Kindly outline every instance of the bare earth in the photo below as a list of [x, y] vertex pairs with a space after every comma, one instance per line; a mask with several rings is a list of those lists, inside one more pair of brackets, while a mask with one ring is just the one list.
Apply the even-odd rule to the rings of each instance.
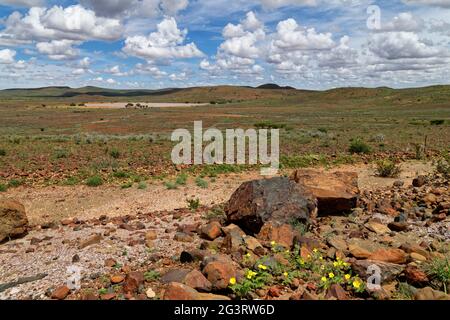
[[[121, 216], [160, 211], [169, 211], [180, 208], [187, 208], [186, 199], [198, 198], [202, 205], [209, 206], [222, 203], [228, 200], [232, 194], [243, 182], [261, 178], [257, 171], [253, 173], [233, 174], [220, 177], [206, 189], [198, 188], [191, 179], [187, 186], [182, 186], [175, 190], [169, 190], [160, 182], [150, 183], [145, 191], [134, 188], [124, 190], [119, 187], [107, 186], [96, 188], [92, 188], [84, 186], [68, 187], [50, 187], [39, 189], [22, 188], [12, 189], [6, 194], [7, 198], [17, 199], [24, 204], [29, 219], [31, 224], [39, 224], [47, 222], [58, 221], [65, 218], [71, 218], [86, 219], [97, 218], [103, 215], [112, 216]], [[401, 180], [408, 184], [418, 175], [432, 172], [433, 168], [432, 164], [416, 161], [403, 163], [401, 176], [397, 179], [376, 177], [372, 165], [344, 166], [333, 170], [355, 171], [359, 173], [359, 185], [362, 190], [372, 190], [392, 186], [394, 181]]]

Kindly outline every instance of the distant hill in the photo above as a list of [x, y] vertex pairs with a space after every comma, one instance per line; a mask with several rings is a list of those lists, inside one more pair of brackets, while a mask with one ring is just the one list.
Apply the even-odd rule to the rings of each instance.
[[263, 89], [282, 90], [296, 90], [296, 89], [290, 86], [287, 86], [283, 87], [276, 84], [264, 84], [262, 85], [257, 87], [257, 89]]

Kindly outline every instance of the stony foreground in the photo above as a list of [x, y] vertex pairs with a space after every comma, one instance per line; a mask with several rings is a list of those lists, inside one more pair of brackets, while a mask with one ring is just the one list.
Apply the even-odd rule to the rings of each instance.
[[[305, 172], [294, 174], [291, 179], [279, 178], [244, 184], [224, 206], [152, 213], [142, 212], [137, 215], [111, 218], [106, 216], [86, 221], [66, 219], [57, 224], [49, 224], [30, 228], [24, 237], [0, 245], [0, 299], [187, 299], [191, 300], [244, 299], [286, 299], [295, 300], [328, 299], [449, 299], [445, 292], [449, 287], [450, 269], [450, 188], [448, 179], [435, 175], [417, 178], [411, 186], [396, 182], [392, 188], [359, 193], [350, 174], [343, 177], [327, 177], [308, 186], [308, 182], [318, 178], [311, 173], [305, 178]], [[26, 224], [19, 208], [15, 209], [20, 219], [17, 225], [10, 225], [16, 238]], [[81, 289], [71, 288], [70, 280], [76, 283], [79, 270]], [[378, 284], [375, 276], [379, 270], [380, 287], [373, 289], [370, 284]], [[4, 235], [9, 231], [1, 229]]]

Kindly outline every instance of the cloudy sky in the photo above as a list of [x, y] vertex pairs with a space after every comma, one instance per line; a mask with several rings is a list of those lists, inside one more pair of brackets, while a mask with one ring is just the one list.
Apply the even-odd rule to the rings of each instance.
[[0, 0], [0, 88], [63, 85], [78, 87], [89, 85], [116, 88], [145, 88], [180, 87], [223, 84], [254, 85], [271, 82], [303, 88], [316, 89], [351, 86], [373, 87], [378, 86], [407, 87], [437, 84], [450, 84], [450, 0], [254, 0], [30, 0]]

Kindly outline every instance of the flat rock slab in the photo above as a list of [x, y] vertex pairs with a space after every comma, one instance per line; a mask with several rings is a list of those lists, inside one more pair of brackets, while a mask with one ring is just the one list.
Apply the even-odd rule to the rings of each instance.
[[345, 213], [356, 207], [359, 195], [358, 178], [358, 174], [355, 172], [324, 172], [316, 170], [304, 169], [306, 170], [298, 170], [293, 173], [291, 179], [303, 187], [317, 198], [318, 202], [318, 215], [332, 215]]

